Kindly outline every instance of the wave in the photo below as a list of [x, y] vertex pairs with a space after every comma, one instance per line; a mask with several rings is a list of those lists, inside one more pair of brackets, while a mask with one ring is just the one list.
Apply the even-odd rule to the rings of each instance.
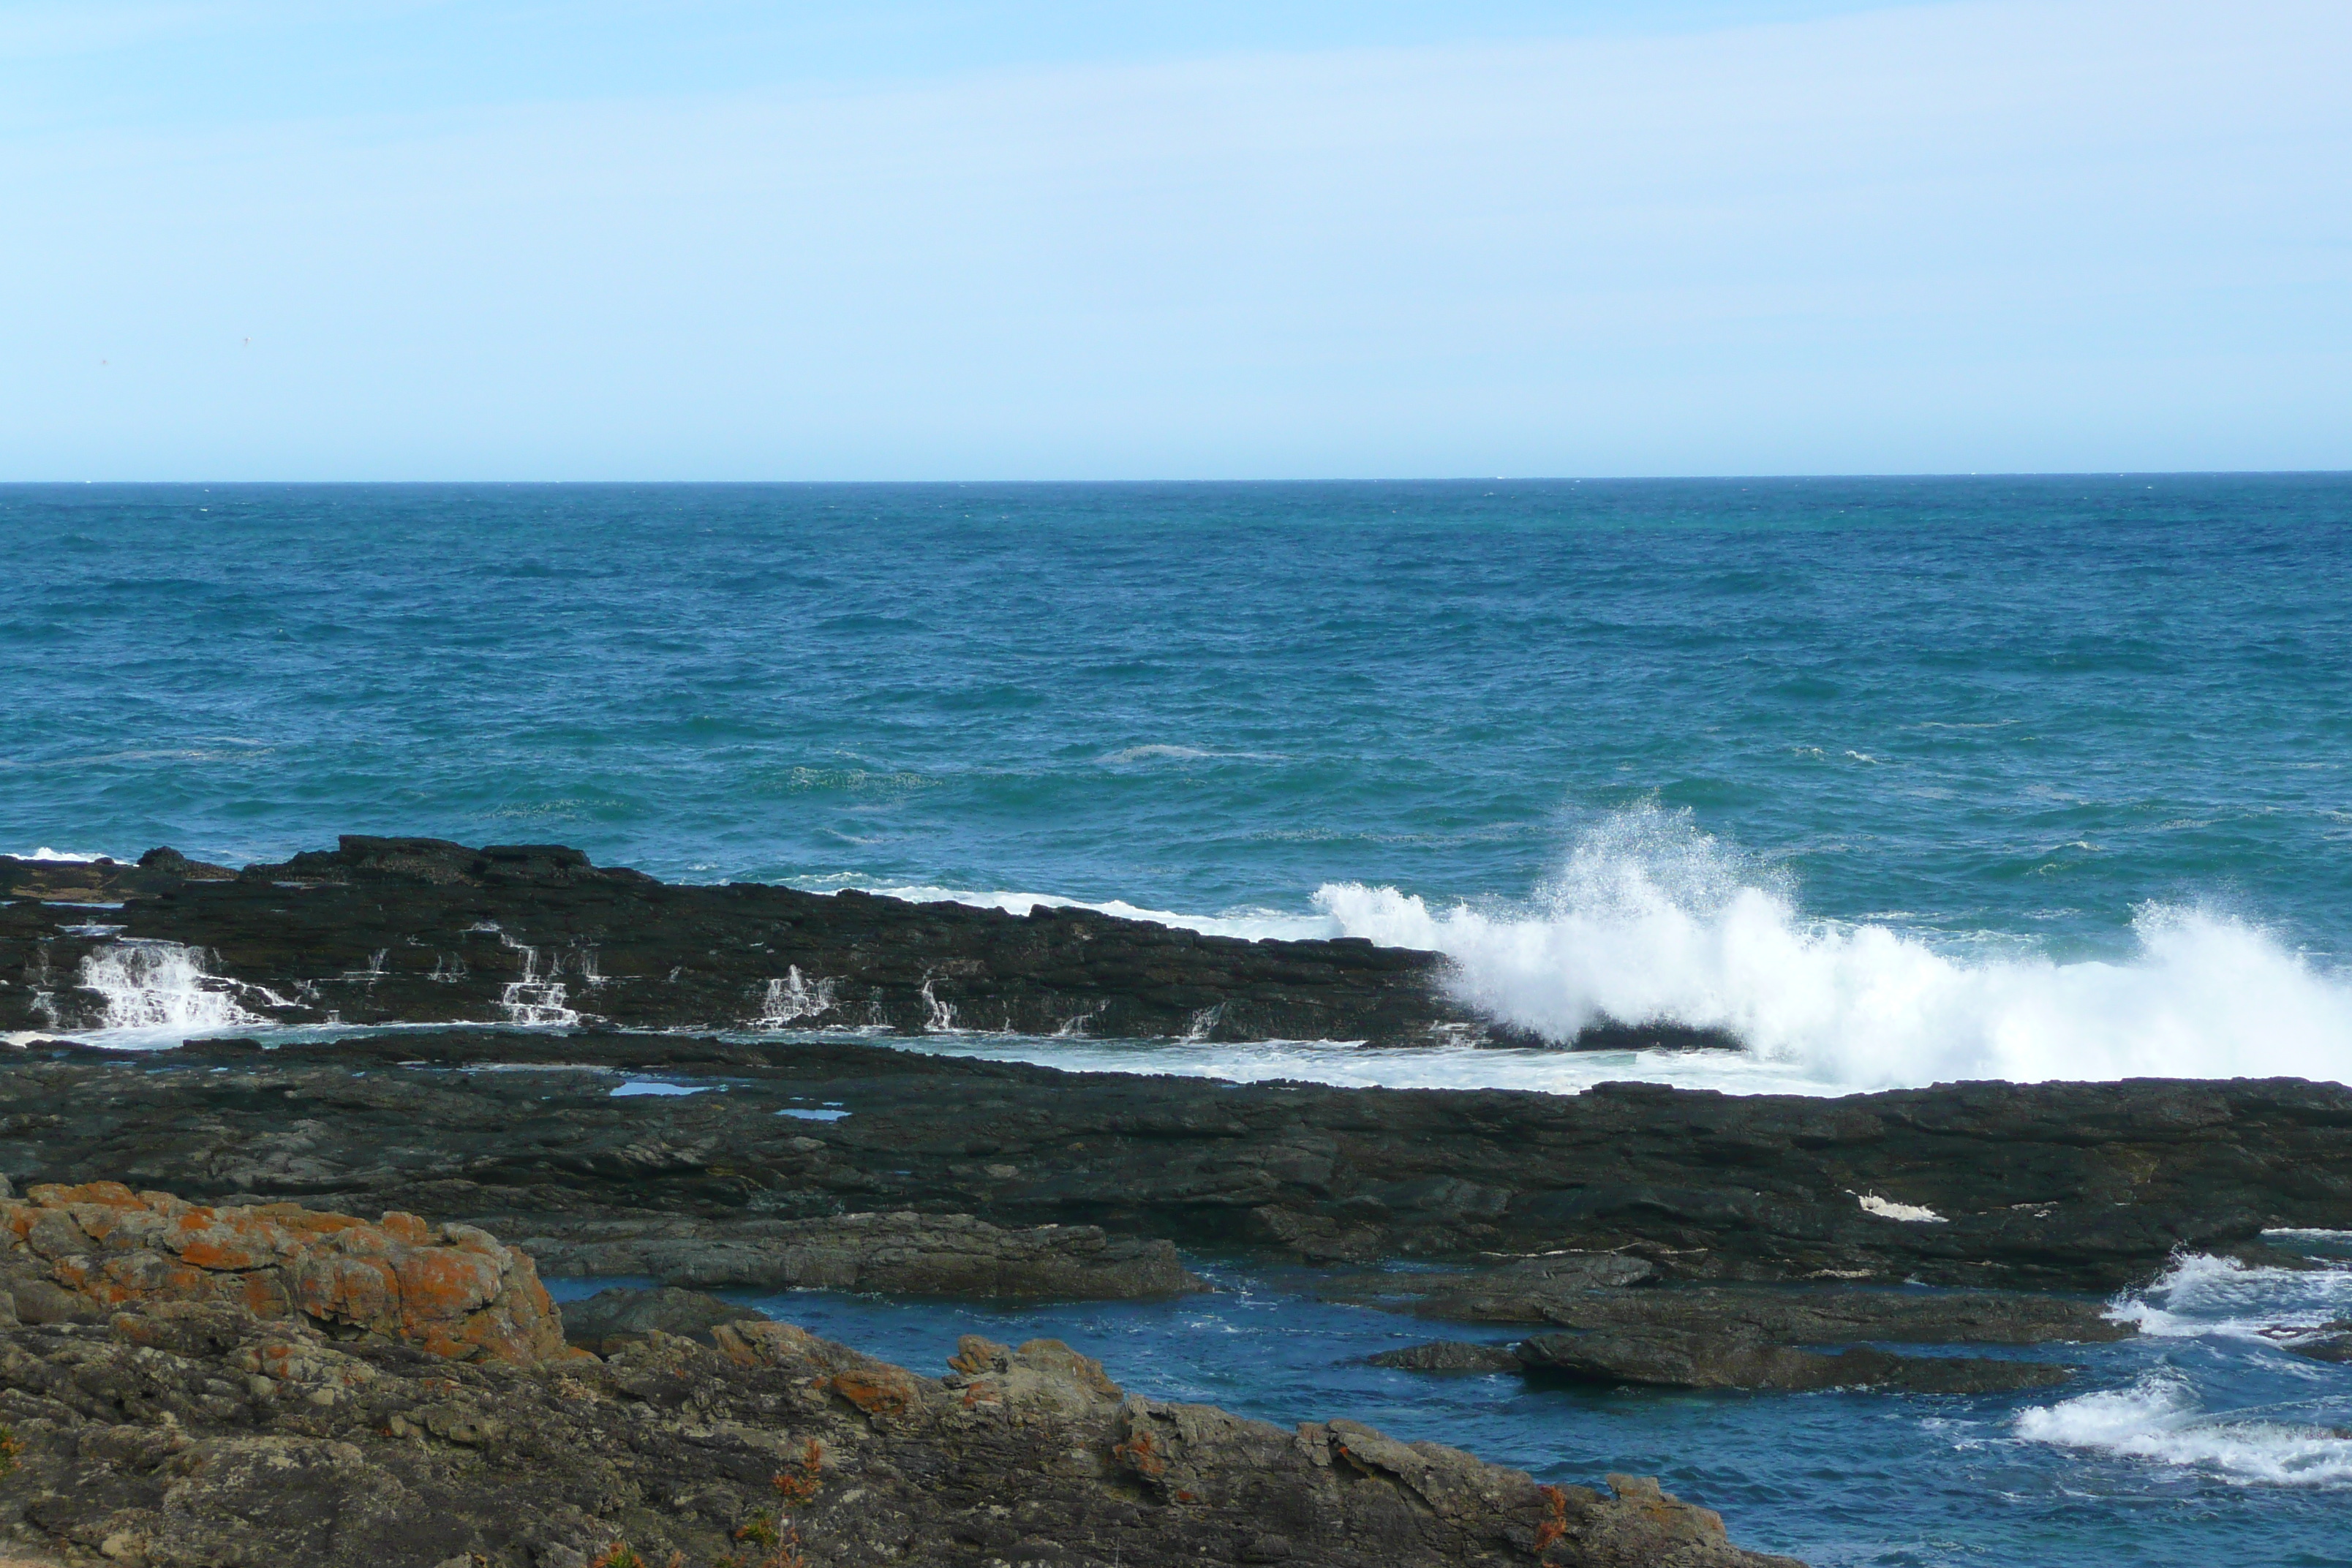
[[[2348, 1401], [2340, 1394], [2219, 1411], [2208, 1410], [2189, 1367], [2203, 1367], [2210, 1379], [2218, 1365], [2210, 1357], [2169, 1353], [2123, 1388], [2095, 1392], [2018, 1413], [2012, 1429], [2026, 1440], [2200, 1472], [2231, 1483], [2339, 1487], [2352, 1485], [2352, 1433], [2342, 1425]], [[2352, 1269], [2325, 1266], [2303, 1268], [2261, 1268], [2210, 1255], [2182, 1255], [2151, 1285], [2116, 1299], [2109, 1315], [2158, 1342], [2200, 1339], [2228, 1356], [2260, 1356], [2285, 1368], [2299, 1382], [2315, 1377], [2333, 1383], [2332, 1372], [2317, 1363], [2299, 1363], [2278, 1343], [2352, 1312]], [[2300, 1233], [2315, 1238], [2336, 1239], [2343, 1233]]]
[[[2109, 1315], [2137, 1327], [2145, 1337], [2172, 1339], [2210, 1336], [2273, 1343], [2284, 1331], [2352, 1319], [2352, 1268], [2326, 1267], [2297, 1268], [2250, 1266], [2235, 1258], [2186, 1254], [2176, 1258], [2165, 1274], [2144, 1289], [2119, 1299]], [[2341, 1240], [2344, 1232], [2266, 1232], [2271, 1239]]]
[[2198, 909], [2146, 907], [2134, 922], [2138, 952], [2124, 962], [2061, 963], [2028, 952], [1991, 955], [1949, 951], [1885, 924], [1806, 919], [1789, 889], [1692, 826], [1689, 816], [1643, 808], [1618, 814], [1579, 841], [1561, 873], [1525, 906], [1440, 908], [1392, 888], [1341, 882], [1319, 889], [1315, 902], [1347, 934], [1449, 954], [1462, 999], [1496, 1017], [1559, 1041], [1603, 1017], [1633, 1024], [1665, 1021], [1732, 1032], [1759, 1058], [1805, 1079], [1855, 1089], [1909, 1087], [1952, 1079], [2110, 1079], [2136, 1076], [2352, 1078], [2352, 979], [2320, 969], [2253, 923]]
[[2093, 1393], [2020, 1413], [2013, 1426], [2020, 1438], [2200, 1471], [2236, 1483], [2336, 1487], [2352, 1484], [2352, 1439], [2331, 1425], [2278, 1420], [2275, 1412], [2206, 1412], [2188, 1377], [2169, 1368], [2145, 1373], [2125, 1389]]

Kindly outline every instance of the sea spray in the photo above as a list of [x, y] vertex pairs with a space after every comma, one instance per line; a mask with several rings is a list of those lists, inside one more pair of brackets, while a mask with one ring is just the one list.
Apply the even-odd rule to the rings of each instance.
[[2189, 1378], [2168, 1368], [2144, 1373], [2126, 1388], [2091, 1393], [2021, 1412], [2013, 1428], [2025, 1440], [2193, 1470], [2232, 1483], [2331, 1487], [2352, 1485], [2352, 1439], [2331, 1425], [2279, 1418], [2284, 1411], [2207, 1413]]
[[1343, 883], [1322, 887], [1316, 901], [1349, 935], [1449, 954], [1459, 995], [1498, 1018], [1563, 1042], [1600, 1017], [1633, 1023], [1665, 1020], [1731, 1031], [1759, 1058], [1810, 1079], [1864, 1090], [1961, 1079], [2088, 1079], [2140, 1076], [2352, 1078], [2352, 980], [2318, 967], [2250, 921], [2202, 910], [2147, 906], [2133, 922], [2137, 951], [2126, 961], [2063, 963], [2034, 954], [1959, 953], [1885, 924], [1806, 919], [1789, 887], [1760, 874], [1680, 815], [1645, 808], [1621, 814], [1580, 839], [1560, 874], [1525, 905], [1438, 907], [1391, 888]]
[[239, 1005], [233, 984], [207, 975], [201, 952], [177, 943], [151, 941], [120, 941], [86, 955], [79, 967], [79, 984], [102, 998], [100, 1029], [110, 1032], [156, 1035], [172, 1040], [218, 1030], [253, 1026], [266, 1022]]

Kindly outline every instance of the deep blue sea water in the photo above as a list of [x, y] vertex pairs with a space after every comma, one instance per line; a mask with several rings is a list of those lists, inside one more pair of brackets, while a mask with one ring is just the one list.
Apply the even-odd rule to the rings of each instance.
[[[568, 843], [666, 877], [912, 889], [1008, 904], [1076, 900], [1247, 933], [1352, 932], [1452, 952], [1466, 993], [1517, 1022], [1563, 1035], [1597, 1012], [1728, 1025], [1751, 1043], [1744, 1058], [1644, 1058], [941, 1037], [929, 1048], [1254, 1076], [1571, 1089], [1600, 1076], [1828, 1091], [1958, 1078], [2352, 1072], [2352, 477], [2150, 477], [1300, 485], [0, 488], [0, 850], [271, 858], [355, 831]], [[2250, 1333], [2283, 1314], [2352, 1314], [2347, 1270], [2242, 1276], [2193, 1261], [2146, 1307], [2165, 1333], [2091, 1352], [2078, 1391], [2021, 1401], [1592, 1397], [1495, 1378], [1433, 1382], [1351, 1365], [1409, 1326], [1308, 1301], [1277, 1278], [1182, 1306], [1044, 1311], [987, 1332], [1060, 1332], [1149, 1392], [1189, 1392], [1283, 1421], [1349, 1413], [1563, 1477], [1644, 1468], [1727, 1514], [1741, 1539], [1832, 1563], [2352, 1563], [2352, 1372], [2289, 1359]], [[881, 1352], [934, 1366], [969, 1310], [797, 1297], [778, 1309]]]

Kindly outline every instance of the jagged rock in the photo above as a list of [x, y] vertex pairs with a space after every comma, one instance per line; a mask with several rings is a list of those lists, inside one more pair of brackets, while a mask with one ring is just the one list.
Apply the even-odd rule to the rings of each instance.
[[1796, 1392], [1837, 1388], [1866, 1388], [1924, 1394], [1983, 1394], [2049, 1386], [2066, 1380], [2074, 1369], [2050, 1363], [1983, 1358], [1905, 1356], [1866, 1346], [1825, 1353], [1737, 1336], [1654, 1331], [1637, 1333], [1605, 1331], [1538, 1335], [1520, 1342], [1518, 1353], [1523, 1365], [1587, 1381], [1661, 1387]]
[[1523, 1363], [1513, 1345], [1440, 1341], [1376, 1353], [1367, 1358], [1370, 1364], [1395, 1369], [1417, 1371], [1485, 1373], [1519, 1370]]
[[685, 1216], [569, 1219], [504, 1226], [551, 1276], [650, 1276], [685, 1286], [831, 1289], [1017, 1300], [1126, 1300], [1180, 1294], [1206, 1289], [1165, 1241], [1111, 1239], [1097, 1226], [1056, 1226], [1009, 1231], [963, 1215], [925, 1215], [904, 1211], [805, 1220], [706, 1221]]
[[780, 1321], [718, 1324], [708, 1346], [656, 1330], [604, 1361], [450, 1361], [381, 1334], [334, 1343], [307, 1317], [265, 1319], [231, 1301], [136, 1302], [102, 1325], [0, 1325], [0, 1408], [21, 1447], [0, 1489], [20, 1549], [37, 1555], [171, 1568], [285, 1563], [310, 1568], [534, 1568], [590, 1562], [621, 1541], [648, 1561], [718, 1562], [782, 1511], [796, 1559], [820, 1568], [908, 1560], [980, 1568], [991, 1562], [1117, 1561], [1139, 1568], [1232, 1561], [1413, 1567], [1528, 1561], [1612, 1568], [1790, 1568], [1729, 1544], [1718, 1518], [1630, 1478], [1612, 1478], [1612, 1498], [1581, 1488], [1538, 1488], [1525, 1474], [1340, 1419], [1288, 1431], [1214, 1410], [1129, 1396], [1090, 1359], [1053, 1340], [1011, 1348], [967, 1336], [944, 1379], [925, 1378]]
[[[348, 1331], [396, 1337], [439, 1356], [529, 1363], [561, 1352], [562, 1328], [529, 1258], [472, 1226], [431, 1225], [411, 1214], [386, 1213], [377, 1224], [284, 1203], [215, 1209], [158, 1192], [135, 1193], [118, 1182], [35, 1185], [23, 1199], [0, 1200], [0, 1258], [20, 1321], [76, 1321], [157, 1302], [232, 1302], [266, 1320], [300, 1318]], [[46, 1282], [89, 1305], [73, 1310], [39, 1289]]]
[[625, 1344], [642, 1342], [654, 1331], [713, 1344], [712, 1331], [729, 1321], [762, 1321], [761, 1313], [699, 1292], [666, 1287], [654, 1289], [613, 1289], [559, 1307], [566, 1342], [574, 1347], [610, 1355]]

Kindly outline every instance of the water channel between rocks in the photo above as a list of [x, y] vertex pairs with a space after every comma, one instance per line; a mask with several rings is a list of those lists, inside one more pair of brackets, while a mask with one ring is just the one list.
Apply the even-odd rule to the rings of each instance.
[[[1423, 1373], [1365, 1364], [1376, 1352], [1441, 1337], [1507, 1342], [1509, 1330], [1465, 1328], [1316, 1299], [1319, 1271], [1189, 1260], [1218, 1290], [1176, 1300], [1018, 1306], [811, 1292], [718, 1294], [933, 1376], [966, 1332], [1011, 1342], [1048, 1336], [1102, 1358], [1110, 1375], [1134, 1394], [1212, 1404], [1282, 1426], [1345, 1415], [1402, 1439], [1448, 1443], [1551, 1480], [1591, 1482], [1606, 1470], [1658, 1474], [1669, 1490], [1723, 1512], [1735, 1540], [1827, 1568], [1925, 1568], [1928, 1565], [2299, 1565], [2352, 1564], [2352, 1371], [2289, 1355], [2255, 1332], [2261, 1324], [2352, 1314], [2352, 1237], [2284, 1238], [2323, 1266], [2309, 1274], [2191, 1259], [2117, 1309], [2144, 1326], [2137, 1340], [1986, 1352], [2071, 1363], [2084, 1369], [2066, 1389], [2002, 1396], [1927, 1397], [1869, 1394], [1749, 1394], [1592, 1389], [1508, 1373]], [[642, 1280], [551, 1280], [559, 1302]]]

